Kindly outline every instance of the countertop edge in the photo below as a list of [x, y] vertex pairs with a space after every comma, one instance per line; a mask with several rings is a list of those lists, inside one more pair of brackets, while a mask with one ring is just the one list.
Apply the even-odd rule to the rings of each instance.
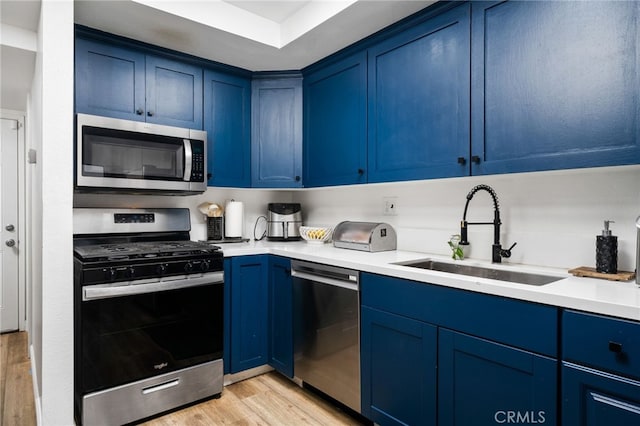
[[303, 242], [252, 242], [246, 243], [220, 244], [226, 258], [262, 254], [270, 254], [289, 258], [333, 265], [386, 276], [509, 298], [620, 318], [628, 320], [640, 321], [640, 289], [634, 281], [622, 282], [591, 278], [574, 277], [568, 274], [566, 270], [505, 263], [496, 265], [471, 259], [463, 261], [472, 264], [565, 277], [558, 281], [542, 286], [510, 283], [496, 280], [458, 275], [403, 266], [395, 263], [428, 258], [451, 262], [451, 259], [440, 255], [399, 250], [373, 253], [336, 248], [329, 244], [321, 245], [310, 245]]

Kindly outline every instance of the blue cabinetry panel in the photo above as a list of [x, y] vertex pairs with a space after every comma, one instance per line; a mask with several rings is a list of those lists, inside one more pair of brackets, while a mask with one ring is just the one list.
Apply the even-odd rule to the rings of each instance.
[[146, 60], [146, 108], [147, 122], [187, 128], [202, 129], [202, 122], [203, 88], [202, 84], [203, 74], [202, 68], [188, 64], [155, 56], [147, 55]]
[[224, 311], [223, 315], [224, 320], [223, 341], [223, 358], [224, 374], [230, 373], [231, 357], [231, 336], [232, 332], [231, 323], [231, 296], [232, 274], [232, 263], [231, 258], [226, 258], [224, 261], [224, 305], [223, 307]]
[[250, 136], [251, 116], [251, 81], [247, 79], [205, 69], [204, 78], [204, 127], [207, 133], [208, 143], [208, 162], [207, 169], [211, 176], [208, 181], [208, 186], [243, 187], [249, 187], [251, 183], [251, 140]]
[[562, 426], [628, 426], [640, 424], [640, 382], [631, 380], [572, 364], [565, 363], [562, 368]]
[[77, 38], [75, 49], [76, 112], [154, 123], [187, 128], [202, 129], [202, 77], [202, 68], [186, 63], [144, 53], [144, 52], [108, 43]]
[[431, 325], [363, 306], [361, 310], [361, 348], [362, 406], [363, 414], [380, 425], [434, 425], [436, 421], [436, 396], [437, 328]]
[[274, 256], [269, 256], [269, 340], [268, 355], [269, 365], [289, 377], [293, 377], [293, 316], [292, 283], [290, 263], [290, 259]]
[[[557, 361], [552, 359], [441, 328], [439, 332], [438, 349], [438, 426], [494, 425], [502, 423], [557, 424]], [[521, 420], [508, 422], [512, 418]]]
[[472, 154], [481, 160], [472, 169], [473, 175], [639, 163], [640, 159], [640, 60], [638, 55], [640, 3], [636, 2], [474, 2], [472, 29], [472, 117]]
[[254, 79], [252, 90], [252, 148], [251, 152], [252, 174], [252, 186], [273, 188], [284, 187], [302, 187], [302, 78], [297, 78]]
[[268, 332], [268, 324], [267, 301], [268, 297], [267, 272], [267, 258], [263, 255], [256, 256], [234, 257], [231, 262], [231, 312], [230, 373], [236, 373], [251, 368], [267, 364]]
[[367, 182], [366, 164], [367, 152], [367, 53], [363, 51], [321, 69], [304, 77], [304, 186], [309, 187], [363, 183]]
[[394, 313], [492, 340], [554, 357], [558, 355], [558, 308], [495, 296], [371, 274], [363, 273], [361, 277], [361, 295], [363, 304]]
[[[466, 4], [426, 21], [380, 43], [368, 50], [368, 181], [374, 182], [468, 175], [470, 82], [470, 6]], [[464, 164], [457, 163], [459, 157], [465, 159]]]
[[640, 322], [629, 321], [592, 314], [566, 310], [562, 314], [562, 347], [563, 359], [640, 380]]
[[145, 109], [145, 55], [139, 52], [134, 51], [83, 39], [76, 39], [75, 52], [75, 88], [76, 112], [140, 121], [145, 121], [144, 113]]

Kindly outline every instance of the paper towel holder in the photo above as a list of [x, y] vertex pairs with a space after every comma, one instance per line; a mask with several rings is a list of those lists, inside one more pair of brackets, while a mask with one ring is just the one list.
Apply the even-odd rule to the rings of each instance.
[[236, 239], [240, 240], [242, 239], [244, 223], [244, 205], [242, 202], [232, 199], [227, 202], [225, 207], [224, 230], [224, 239]]

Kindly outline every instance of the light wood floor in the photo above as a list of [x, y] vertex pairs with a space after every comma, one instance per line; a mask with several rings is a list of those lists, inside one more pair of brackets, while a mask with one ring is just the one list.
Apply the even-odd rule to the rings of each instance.
[[[221, 398], [206, 401], [146, 422], [144, 426], [163, 426], [232, 425], [236, 426], [255, 425], [291, 426], [306, 425], [330, 426], [349, 425], [364, 425], [361, 421], [351, 416], [307, 390], [302, 389], [278, 373], [272, 372], [224, 387]], [[35, 408], [28, 350], [27, 332], [18, 332], [0, 335], [0, 426], [31, 426], [36, 424]]]
[[209, 425], [232, 425], [236, 426], [255, 425], [292, 426], [305, 425], [330, 426], [347, 425], [363, 425], [364, 423], [340, 410], [316, 395], [299, 387], [275, 371], [224, 387], [221, 399], [213, 399], [144, 423], [145, 426]]
[[33, 383], [30, 368], [30, 361], [28, 357], [28, 341], [26, 332], [14, 332], [0, 335], [0, 425], [7, 426], [30, 426], [36, 424], [35, 406], [33, 392]]

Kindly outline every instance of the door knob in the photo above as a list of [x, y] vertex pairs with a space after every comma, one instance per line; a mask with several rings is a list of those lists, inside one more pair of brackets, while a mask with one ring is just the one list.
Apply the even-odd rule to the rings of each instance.
[[9, 224], [5, 226], [5, 229], [10, 232], [13, 231], [14, 231], [15, 228], [13, 224]]
[[11, 247], [15, 246], [15, 240], [11, 239], [5, 241], [6, 246]]

